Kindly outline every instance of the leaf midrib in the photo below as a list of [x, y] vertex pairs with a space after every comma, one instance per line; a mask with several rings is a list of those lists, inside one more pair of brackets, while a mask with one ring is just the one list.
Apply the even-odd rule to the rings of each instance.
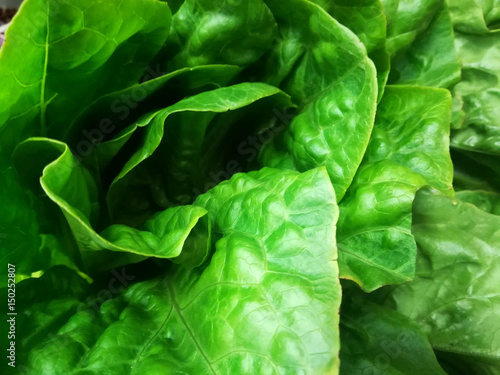
[[171, 297], [172, 305], [179, 317], [186, 330], [187, 331], [196, 347], [206, 362], [211, 371], [215, 375], [217, 375], [214, 368], [213, 368], [212, 364], [203, 350], [200, 344], [196, 338], [194, 334], [187, 323], [187, 322], [182, 314], [182, 310], [178, 304], [175, 297], [175, 293], [173, 288], [169, 276], [166, 279], [166, 284], [170, 293]]

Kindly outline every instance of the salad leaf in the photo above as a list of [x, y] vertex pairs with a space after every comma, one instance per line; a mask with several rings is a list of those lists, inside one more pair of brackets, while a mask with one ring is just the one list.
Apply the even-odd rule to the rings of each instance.
[[272, 14], [262, 0], [233, 1], [225, 0], [216, 2], [207, 0], [185, 0], [172, 19], [172, 32], [169, 37], [168, 47], [169, 51], [168, 64], [171, 70], [184, 67], [219, 63], [246, 66], [257, 61], [271, 45], [276, 32], [276, 24]]
[[[202, 229], [198, 228], [197, 232], [202, 237], [194, 241], [203, 249], [192, 249], [201, 255], [201, 259], [197, 260], [189, 259], [189, 262], [201, 264], [208, 251], [208, 224], [202, 219], [206, 214], [205, 210], [195, 206], [187, 206], [175, 207], [164, 211], [151, 218], [144, 226], [144, 231], [116, 224], [106, 228], [99, 236], [91, 226], [99, 219], [97, 189], [95, 182], [86, 168], [78, 162], [64, 143], [44, 138], [30, 138], [19, 146], [17, 151], [24, 159], [38, 155], [59, 153], [57, 159], [48, 163], [43, 172], [40, 182], [43, 189], [50, 199], [60, 207], [71, 229], [81, 251], [97, 251], [106, 250], [133, 253], [121, 261], [126, 263], [141, 260], [137, 255], [164, 258], [173, 258], [179, 256], [184, 245], [189, 235], [196, 225], [201, 225]], [[85, 261], [86, 256], [95, 257], [95, 255], [81, 254]], [[111, 268], [117, 264], [107, 264], [102, 266]]]
[[388, 297], [386, 302], [419, 324], [427, 334], [432, 345], [447, 357], [452, 357], [455, 364], [461, 364], [472, 373], [497, 374], [500, 362], [500, 343], [497, 333], [497, 318], [500, 306], [497, 289], [499, 273], [498, 268], [498, 243], [500, 221], [499, 217], [485, 212], [467, 203], [455, 203], [448, 198], [432, 192], [424, 191], [418, 193], [415, 205], [413, 231], [419, 247], [416, 276], [413, 282], [396, 287]]
[[[222, 373], [255, 371], [275, 374], [285, 372], [335, 373], [338, 368], [338, 331], [330, 328], [338, 326], [338, 310], [340, 302], [340, 287], [337, 276], [335, 240], [332, 233], [338, 213], [333, 190], [326, 172], [320, 169], [302, 174], [265, 169], [259, 172], [237, 175], [198, 198], [196, 204], [206, 209], [218, 238], [212, 259], [200, 267], [187, 271], [184, 267], [172, 265], [168, 273], [159, 278], [134, 284], [117, 297], [104, 303], [94, 320], [90, 311], [82, 308], [66, 321], [59, 320], [54, 327], [54, 335], [35, 346], [30, 352], [28, 373], [58, 374], [63, 372], [110, 373], [135, 373], [168, 371], [190, 373]], [[260, 213], [259, 220], [254, 221], [256, 209]], [[67, 298], [58, 303], [70, 303]]]
[[[195, 198], [197, 191], [204, 190], [207, 185], [205, 178], [210, 172], [209, 168], [203, 168], [210, 156], [206, 150], [209, 145], [217, 153], [230, 127], [239, 125], [238, 121], [215, 121], [214, 117], [218, 113], [237, 110], [250, 105], [261, 104], [262, 101], [271, 100], [276, 107], [291, 106], [288, 96], [276, 88], [262, 83], [244, 83], [236, 85], [204, 92], [180, 101], [173, 105], [162, 110], [148, 114], [130, 127], [127, 133], [141, 127], [145, 127], [146, 131], [141, 145], [129, 159], [111, 185], [108, 195], [108, 199], [112, 215], [119, 216], [120, 203], [124, 198], [123, 194], [131, 193], [130, 185], [139, 184], [150, 190], [150, 186], [143, 186], [143, 174], [154, 175], [148, 171], [146, 174], [143, 169], [154, 169], [159, 176], [159, 181], [163, 180], [167, 183], [160, 188], [166, 197], [157, 204], [167, 207], [175, 203], [189, 203]], [[137, 190], [132, 190], [137, 199]]]
[[[413, 278], [415, 270], [414, 265], [416, 246], [411, 230], [411, 216], [412, 204], [416, 191], [428, 184], [447, 194], [451, 194], [452, 176], [452, 165], [448, 151], [451, 98], [447, 91], [438, 89], [398, 86], [387, 86], [383, 100], [379, 106], [374, 129], [366, 155], [347, 194], [341, 202], [338, 232], [339, 260], [341, 276], [356, 281], [365, 291], [371, 291], [383, 285], [407, 282]], [[419, 113], [419, 117], [415, 117], [413, 113]]]
[[357, 296], [342, 303], [340, 332], [342, 341], [340, 374], [380, 374], [397, 375], [401, 374], [414, 375], [426, 374], [439, 375], [447, 374], [440, 367], [430, 344], [426, 336], [417, 324], [404, 315], [385, 307], [367, 301], [361, 297]]
[[388, 81], [392, 84], [407, 84], [425, 86], [448, 88], [459, 81], [461, 73], [461, 65], [454, 47], [454, 40], [453, 27], [447, 7], [444, 2], [440, 11], [435, 15], [433, 20], [426, 30], [416, 37], [412, 44], [405, 50], [399, 54], [392, 60], [391, 67], [391, 74]]
[[498, 121], [499, 117], [500, 91], [500, 68], [498, 56], [500, 55], [500, 32], [493, 32], [481, 35], [471, 34], [463, 34], [456, 31], [456, 46], [463, 63], [463, 80], [453, 89], [456, 100], [462, 103], [461, 116], [455, 115], [454, 127], [460, 129], [453, 132], [451, 144], [454, 148], [494, 155], [500, 155], [500, 125]]
[[[271, 142], [264, 146], [260, 155], [261, 165], [304, 171], [320, 166], [325, 166], [330, 176], [338, 201], [342, 198], [351, 182], [364, 154], [373, 125], [377, 96], [376, 72], [372, 62], [367, 57], [366, 50], [355, 35], [332, 18], [320, 7], [303, 0], [294, 0], [286, 2], [270, 0], [266, 2], [276, 18], [281, 37], [268, 60], [267, 82], [281, 87], [298, 104], [300, 112], [291, 122], [289, 127]], [[333, 153], [338, 149], [342, 149], [341, 153]]]
[[[144, 0], [139, 4], [131, 0], [110, 1], [102, 6], [81, 1], [50, 2], [46, 0], [32, 0], [24, 3], [7, 32], [7, 39], [0, 52], [0, 79], [2, 86], [0, 93], [0, 184], [3, 188], [0, 193], [0, 201], [5, 202], [5, 215], [1, 215], [0, 227], [8, 236], [0, 243], [2, 258], [16, 260], [22, 273], [30, 274], [55, 264], [69, 264], [66, 260], [60, 261], [58, 254], [50, 254], [46, 258], [47, 251], [44, 238], [52, 238], [54, 247], [64, 250], [68, 241], [60, 241], [61, 236], [66, 236], [67, 230], [60, 219], [55, 218], [60, 235], [54, 239], [46, 229], [51, 224], [50, 216], [43, 215], [36, 197], [22, 188], [17, 174], [11, 164], [11, 156], [17, 144], [28, 137], [48, 134], [59, 135], [81, 106], [93, 100], [98, 95], [125, 87], [138, 81], [148, 62], [160, 48], [169, 30], [170, 11], [166, 5], [152, 0]], [[102, 22], [102, 12], [112, 15], [107, 22]], [[33, 258], [20, 255], [34, 253]], [[136, 16], [130, 14], [134, 8]]]
[[415, 40], [420, 35], [428, 28], [437, 13], [443, 4], [443, 0], [381, 0], [384, 8], [387, 19], [387, 40], [386, 42], [387, 50], [391, 58], [408, 48]]
[[316, 0], [314, 2], [323, 7], [330, 15], [357, 35], [366, 47], [369, 58], [373, 61], [377, 69], [378, 95], [380, 102], [390, 69], [390, 59], [386, 49], [386, 34], [387, 24], [381, 0]]

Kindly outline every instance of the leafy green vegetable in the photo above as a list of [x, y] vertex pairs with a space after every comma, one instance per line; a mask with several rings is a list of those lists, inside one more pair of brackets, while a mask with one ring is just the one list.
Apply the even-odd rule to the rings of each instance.
[[498, 254], [500, 249], [500, 1], [494, 0], [24, 0], [0, 48], [0, 254], [4, 319], [1, 324], [4, 359], [0, 373], [38, 375], [94, 374], [123, 375], [153, 374], [454, 375], [500, 375]]
[[379, 107], [374, 129], [366, 155], [348, 192], [340, 204], [340, 215], [338, 233], [339, 259], [342, 277], [354, 280], [367, 291], [371, 291], [383, 285], [406, 282], [413, 278], [416, 246], [411, 231], [411, 214], [412, 204], [416, 191], [425, 185], [430, 185], [450, 195], [452, 180], [452, 166], [448, 151], [448, 145], [451, 98], [445, 90], [438, 89], [398, 86], [388, 86]]
[[[270, 68], [266, 79], [269, 83], [278, 85], [298, 103], [300, 112], [292, 121], [289, 127], [264, 148], [261, 153], [261, 161], [263, 165], [303, 171], [320, 166], [326, 166], [339, 200], [343, 197], [360, 163], [368, 142], [374, 119], [377, 91], [376, 74], [373, 64], [367, 57], [365, 49], [355, 35], [326, 14], [321, 8], [302, 0], [295, 0], [286, 2], [270, 0], [267, 3], [277, 20], [281, 37], [272, 52], [267, 64]], [[333, 153], [338, 148], [342, 148], [342, 152]]]
[[[170, 12], [166, 5], [155, 1], [144, 1], [139, 4], [133, 0], [115, 1], [88, 4], [84, 1], [57, 2], [51, 6], [47, 0], [32, 0], [24, 3], [7, 33], [7, 39], [1, 50], [0, 59], [0, 79], [2, 86], [0, 93], [0, 184], [4, 187], [0, 193], [0, 200], [6, 204], [5, 209], [8, 215], [1, 215], [0, 226], [9, 234], [1, 244], [2, 259], [12, 261], [20, 258], [21, 272], [30, 273], [44, 267], [40, 263], [54, 264], [40, 257], [39, 253], [46, 253], [41, 239], [46, 235], [47, 217], [40, 219], [36, 216], [40, 210], [37, 199], [19, 187], [18, 176], [11, 166], [11, 154], [19, 142], [29, 136], [47, 135], [60, 136], [68, 123], [80, 107], [94, 100], [96, 96], [120, 89], [136, 83], [143, 73], [149, 61], [160, 48], [168, 35]], [[34, 258], [24, 261], [21, 254], [36, 253]], [[102, 13], [110, 14], [109, 21], [103, 22]], [[56, 244], [63, 250], [65, 244]]]
[[[405, 316], [388, 308], [373, 303], [367, 302], [355, 295], [353, 300], [348, 299], [342, 304], [340, 329], [342, 346], [340, 374], [362, 374], [366, 373], [400, 375], [398, 374], [418, 375], [422, 374], [443, 375], [447, 374], [441, 369], [438, 363], [427, 338], [417, 324]], [[350, 299], [354, 296], [348, 294]]]
[[460, 203], [456, 204], [446, 197], [424, 191], [418, 194], [415, 205], [413, 232], [419, 246], [416, 276], [413, 282], [395, 288], [388, 299], [388, 303], [393, 304], [396, 309], [418, 323], [427, 334], [432, 345], [447, 356], [452, 356], [455, 363], [465, 363], [465, 368], [470, 368], [470, 373], [497, 374], [500, 363], [500, 343], [498, 335], [498, 316], [500, 309], [500, 301], [498, 295], [499, 275], [498, 262], [500, 218], [480, 210], [469, 204]]
[[[32, 373], [58, 374], [78, 371], [97, 374], [105, 371], [113, 373], [160, 373], [166, 369], [173, 372], [192, 373], [224, 373], [257, 371], [261, 373], [299, 372], [327, 373], [338, 367], [338, 328], [338, 310], [340, 302], [340, 287], [336, 262], [335, 239], [332, 235], [338, 213], [333, 190], [325, 170], [315, 170], [302, 174], [265, 169], [259, 172], [237, 175], [198, 198], [195, 204], [205, 208], [218, 238], [212, 261], [189, 271], [183, 267], [172, 265], [165, 276], [133, 285], [117, 298], [104, 303], [94, 320], [88, 310], [82, 308], [67, 320], [56, 323], [53, 336], [33, 348], [29, 360]], [[74, 296], [57, 302], [69, 304]], [[260, 213], [260, 221], [253, 220], [256, 211]]]
[[437, 13], [432, 22], [425, 31], [422, 32], [405, 51], [395, 57], [392, 62], [391, 73], [389, 80], [390, 83], [408, 84], [425, 86], [449, 88], [460, 79], [460, 62], [454, 47], [454, 41], [453, 28], [448, 10], [444, 3], [442, 9]]
[[193, 66], [220, 63], [246, 66], [257, 61], [271, 45], [276, 32], [276, 23], [269, 9], [262, 0], [233, 1], [229, 0], [214, 1], [204, 0], [185, 0], [180, 8], [175, 14], [172, 21], [173, 32], [170, 34], [168, 48], [171, 56], [168, 64], [170, 68], [181, 68], [187, 66]]
[[320, 5], [334, 18], [347, 27], [357, 35], [366, 47], [368, 55], [375, 65], [377, 69], [377, 77], [379, 96], [379, 101], [383, 93], [390, 69], [390, 59], [386, 49], [386, 35], [387, 23], [382, 4], [379, 0], [315, 0], [314, 2]]
[[[279, 107], [291, 105], [287, 95], [276, 88], [262, 83], [245, 83], [202, 93], [185, 99], [160, 111], [148, 114], [130, 127], [129, 132], [139, 127], [147, 127], [141, 145], [130, 158], [112, 183], [108, 195], [112, 214], [118, 214], [120, 203], [130, 189], [130, 185], [136, 183], [144, 185], [142, 181], [145, 175], [153, 176], [155, 172], [143, 171], [151, 168], [151, 164], [156, 164], [153, 169], [159, 174], [158, 180], [166, 181], [165, 185], [160, 187], [165, 197], [159, 204], [167, 207], [175, 203], [187, 203], [193, 200], [196, 191], [204, 190], [206, 185], [205, 177], [211, 172], [204, 165], [210, 157], [206, 149], [210, 147], [218, 151], [230, 126], [241, 125], [237, 122], [214, 121], [215, 114], [236, 110], [263, 100], [274, 100], [273, 104]], [[210, 138], [210, 133], [216, 134]], [[149, 161], [150, 156], [153, 160]]]

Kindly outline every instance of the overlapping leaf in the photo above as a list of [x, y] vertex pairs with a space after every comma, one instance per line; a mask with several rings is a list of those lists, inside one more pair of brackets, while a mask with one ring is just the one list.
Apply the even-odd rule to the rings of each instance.
[[[5, 237], [0, 242], [2, 259], [16, 261], [20, 272], [28, 274], [54, 264], [69, 264], [51, 251], [65, 249], [69, 242], [60, 238], [67, 237], [67, 231], [60, 219], [38, 201], [38, 197], [24, 190], [19, 184], [19, 178], [11, 163], [11, 155], [18, 143], [28, 137], [47, 134], [61, 135], [70, 121], [83, 105], [92, 101], [99, 95], [126, 87], [138, 81], [148, 62], [160, 48], [168, 34], [170, 14], [168, 7], [158, 2], [145, 0], [140, 4], [129, 0], [90, 4], [84, 1], [60, 1], [32, 0], [24, 3], [7, 33], [7, 39], [0, 52], [0, 81], [2, 85], [0, 92], [0, 175], [2, 211], [0, 227]], [[107, 22], [102, 22], [102, 13], [108, 14]], [[46, 247], [47, 239], [52, 245]]]
[[425, 185], [430, 185], [448, 194], [451, 194], [452, 174], [452, 166], [449, 154], [449, 127], [451, 104], [451, 97], [447, 91], [440, 89], [422, 88], [407, 86], [387, 86], [383, 99], [379, 106], [374, 129], [366, 155], [347, 194], [341, 203], [338, 234], [339, 257], [341, 276], [356, 281], [364, 290], [371, 291], [383, 285], [406, 282], [413, 279], [416, 247], [411, 231], [411, 208], [416, 191]]
[[424, 191], [417, 196], [415, 204], [413, 232], [419, 246], [416, 277], [413, 282], [397, 287], [388, 298], [388, 303], [420, 325], [427, 334], [434, 348], [438, 349], [445, 360], [451, 362], [457, 373], [498, 374], [500, 362], [500, 339], [498, 335], [498, 321], [497, 317], [500, 312], [500, 296], [498, 290], [500, 274], [498, 256], [500, 240], [500, 217], [485, 212], [467, 203], [454, 203], [450, 198]]
[[266, 2], [276, 18], [280, 34], [278, 42], [267, 60], [265, 81], [278, 86], [288, 93], [299, 106], [300, 112], [291, 122], [288, 128], [263, 148], [260, 157], [262, 164], [286, 169], [295, 169], [303, 171], [320, 166], [325, 166], [330, 176], [338, 201], [343, 197], [361, 161], [367, 145], [373, 124], [377, 97], [376, 73], [372, 62], [368, 59], [365, 48], [355, 35], [332, 18], [320, 7], [303, 0], [295, 0], [285, 3], [281, 1], [268, 0]]
[[[99, 374], [104, 372], [131, 374], [170, 371], [185, 373], [205, 373], [224, 374], [253, 372], [275, 374], [286, 372], [299, 373], [338, 373], [338, 311], [340, 299], [334, 232], [337, 210], [333, 190], [325, 170], [315, 170], [302, 174], [265, 169], [259, 172], [237, 175], [198, 198], [196, 204], [205, 208], [218, 238], [212, 260], [201, 267], [188, 271], [180, 266], [172, 266], [164, 277], [135, 284], [118, 297], [103, 304], [98, 315], [94, 318], [95, 312], [81, 308], [65, 322], [57, 322], [54, 334], [31, 350], [28, 373], [78, 373]], [[258, 211], [259, 221], [252, 220]]]
[[347, 291], [345, 300], [342, 305], [342, 311], [340, 328], [342, 345], [340, 374], [350, 375], [355, 374], [420, 375], [424, 374], [433, 375], [445, 375], [437, 361], [431, 346], [425, 334], [417, 324], [402, 314], [385, 307], [367, 301], [361, 296], [354, 296]]

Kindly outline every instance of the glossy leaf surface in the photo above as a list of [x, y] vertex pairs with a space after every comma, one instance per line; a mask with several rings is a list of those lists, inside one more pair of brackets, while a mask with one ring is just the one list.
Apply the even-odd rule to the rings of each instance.
[[[29, 365], [32, 373], [58, 374], [63, 373], [163, 373], [167, 368], [173, 373], [225, 374], [254, 372], [271, 374], [290, 373], [338, 373], [338, 330], [331, 328], [337, 326], [340, 291], [333, 232], [338, 212], [332, 187], [325, 170], [315, 170], [302, 174], [265, 169], [259, 172], [237, 175], [198, 198], [196, 204], [207, 209], [217, 241], [212, 259], [201, 267], [188, 271], [180, 266], [173, 266], [164, 277], [135, 284], [118, 297], [103, 304], [97, 316], [83, 307], [66, 321], [58, 323], [56, 334], [31, 350]], [[255, 210], [259, 212], [260, 221], [254, 221]]]
[[372, 137], [365, 157], [347, 194], [341, 203], [338, 235], [339, 257], [341, 276], [356, 281], [363, 289], [370, 291], [387, 284], [400, 283], [411, 280], [414, 274], [414, 264], [416, 247], [411, 230], [411, 207], [416, 191], [425, 185], [430, 185], [446, 193], [451, 195], [452, 167], [448, 149], [448, 143], [451, 99], [447, 90], [400, 86], [388, 87], [379, 108]]

